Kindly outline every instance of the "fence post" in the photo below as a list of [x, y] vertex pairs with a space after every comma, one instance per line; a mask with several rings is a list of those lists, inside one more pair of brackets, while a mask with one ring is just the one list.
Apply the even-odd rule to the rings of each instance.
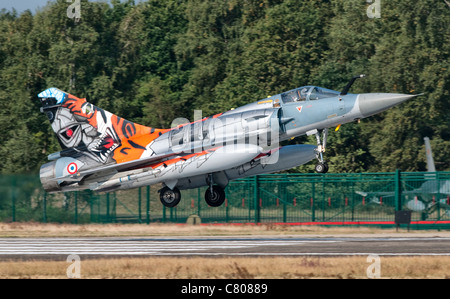
[[15, 200], [15, 179], [13, 176], [12, 180], [11, 189], [12, 211], [12, 222], [14, 222], [16, 221]]
[[117, 197], [116, 192], [113, 192], [113, 207], [111, 213], [112, 211], [112, 222], [117, 223]]
[[138, 190], [138, 223], [142, 223], [142, 187], [139, 187]]
[[283, 183], [281, 189], [283, 193], [281, 194], [283, 203], [283, 223], [286, 223], [287, 221], [287, 208], [286, 204], [288, 196], [287, 195], [287, 188], [286, 183]]
[[225, 203], [224, 201], [225, 207], [225, 211], [226, 217], [225, 219], [226, 223], [229, 223], [229, 213], [228, 202], [229, 194], [228, 189], [225, 189]]
[[146, 188], [146, 224], [150, 224], [150, 187], [149, 184]]
[[101, 214], [101, 195], [98, 195], [97, 206], [97, 223], [101, 223], [102, 219]]
[[78, 197], [78, 191], [76, 191], [74, 195], [75, 205], [75, 211], [74, 218], [75, 218], [74, 220], [75, 224], [78, 224], [78, 199], [77, 201]]
[[255, 208], [254, 221], [255, 223], [259, 223], [260, 221], [260, 214], [259, 195], [259, 177], [260, 176], [256, 175], [254, 177], [254, 210]]
[[395, 173], [395, 209], [396, 211], [400, 211], [402, 209], [401, 198], [401, 173], [399, 169], [397, 169]]
[[325, 184], [324, 177], [322, 174], [321, 178], [322, 184], [322, 191], [321, 189], [322, 197], [321, 203], [322, 207], [322, 221], [325, 221], [325, 211], [326, 207], [325, 190]]
[[437, 220], [439, 221], [441, 220], [440, 213], [441, 215], [440, 206], [440, 202], [441, 194], [440, 190], [441, 188], [440, 183], [439, 172], [436, 172], [437, 188], [437, 193], [438, 191], [437, 198], [437, 203], [436, 207], [437, 215]]
[[201, 216], [201, 192], [200, 188], [197, 188], [197, 214], [200, 218]]
[[312, 218], [311, 221], [314, 222], [315, 222], [316, 219], [315, 214], [315, 182], [313, 182], [312, 185], [312, 189], [311, 206], [311, 210], [312, 208], [311, 213]]
[[106, 222], [109, 223], [111, 222], [110, 213], [110, 194], [109, 191], [106, 195]]
[[355, 203], [354, 205], [355, 199], [354, 182], [352, 182], [352, 191], [351, 208], [351, 221], [354, 221], [354, 215], [355, 209], [354, 211]]

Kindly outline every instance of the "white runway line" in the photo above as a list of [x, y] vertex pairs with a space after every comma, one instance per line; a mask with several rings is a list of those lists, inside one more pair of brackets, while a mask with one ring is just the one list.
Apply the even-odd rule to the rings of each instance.
[[[351, 242], [375, 242], [388, 242], [397, 243], [403, 241], [418, 241], [422, 242], [431, 241], [449, 242], [450, 238], [362, 238], [358, 239], [346, 238], [299, 238], [295, 239], [285, 238], [274, 239], [262, 238], [236, 238], [232, 239], [216, 237], [210, 239], [204, 238], [182, 238], [178, 239], [174, 238], [6, 238], [0, 239], [0, 256], [17, 255], [67, 255], [71, 254], [88, 255], [138, 255], [161, 256], [368, 256], [368, 252], [326, 252], [322, 252], [318, 249], [310, 246], [312, 244], [329, 244]], [[382, 256], [450, 256], [450, 251], [441, 253], [425, 252], [410, 253], [406, 252], [387, 252], [373, 253]], [[305, 246], [309, 246], [310, 252], [301, 251]], [[352, 243], [351, 246], [357, 246], [357, 243]]]
[[[380, 256], [450, 256], [450, 253], [365, 253], [328, 253], [304, 253], [286, 252], [282, 253], [264, 252], [240, 253], [232, 253], [224, 252], [222, 253], [191, 253], [192, 256], [198, 255], [199, 256], [309, 256], [313, 257], [318, 256], [366, 256], [373, 254]], [[163, 256], [186, 255], [182, 253], [166, 253], [168, 254], [160, 253], [155, 253], [155, 255]]]
[[[218, 255], [214, 253], [206, 253], [205, 251], [213, 249], [219, 249], [226, 250], [233, 249], [254, 248], [262, 246], [290, 246], [301, 245], [306, 243], [329, 242], [336, 242], [327, 240], [320, 241], [318, 240], [304, 241], [288, 240], [222, 240], [218, 241], [200, 240], [183, 241], [159, 240], [147, 240], [137, 239], [132, 241], [119, 239], [115, 240], [69, 239], [0, 239], [0, 255], [23, 255], [42, 254], [82, 254], [87, 255], [91, 254], [96, 255], [135, 255], [139, 254], [146, 255], [173, 255], [200, 254]], [[228, 253], [219, 253], [225, 255]]]

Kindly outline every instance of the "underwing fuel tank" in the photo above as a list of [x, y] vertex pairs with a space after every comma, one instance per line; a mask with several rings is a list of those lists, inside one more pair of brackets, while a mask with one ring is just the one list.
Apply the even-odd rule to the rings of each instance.
[[190, 157], [176, 158], [167, 160], [154, 168], [150, 171], [133, 175], [124, 176], [112, 179], [90, 186], [91, 190], [102, 191], [108, 188], [114, 188], [114, 190], [138, 187], [163, 182], [167, 185], [176, 185], [179, 180], [188, 177], [194, 176], [201, 171], [204, 173], [214, 173], [230, 167], [236, 167], [252, 159], [261, 153], [261, 147], [250, 144], [231, 144], [219, 148], [211, 152], [194, 154]]
[[316, 146], [307, 144], [302, 144], [298, 145], [288, 145], [272, 151], [272, 153], [256, 161], [246, 163], [236, 168], [227, 170], [226, 172], [230, 180], [250, 176], [268, 173], [273, 173], [293, 168], [307, 163], [316, 158]]
[[[214, 173], [216, 183], [225, 181], [223, 188], [227, 185], [229, 181], [241, 178], [268, 173], [273, 173], [293, 168], [311, 161], [316, 158], [316, 146], [305, 144], [300, 145], [290, 145], [275, 149], [263, 154], [258, 158], [251, 161], [235, 167], [227, 169], [219, 173]], [[176, 186], [181, 190], [208, 186], [208, 175], [199, 175], [179, 180]]]

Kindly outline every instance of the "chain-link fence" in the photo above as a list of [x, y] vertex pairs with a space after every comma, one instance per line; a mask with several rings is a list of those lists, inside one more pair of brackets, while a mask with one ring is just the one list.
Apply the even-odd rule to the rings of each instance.
[[50, 194], [44, 192], [36, 175], [8, 176], [0, 176], [0, 221], [6, 222], [17, 221], [27, 221], [73, 223], [139, 223], [172, 222], [185, 223], [190, 216], [194, 215], [204, 223], [323, 223], [328, 224], [363, 223], [389, 223], [394, 221], [395, 212], [401, 210], [411, 210], [412, 220], [433, 223], [450, 223], [450, 172], [422, 173], [393, 173], [328, 174], [281, 174], [263, 175], [232, 181], [226, 189], [226, 201], [221, 207], [209, 207], [203, 198], [206, 188], [202, 188], [182, 191], [182, 200], [176, 208], [167, 208], [160, 203], [158, 191], [161, 185], [150, 186], [131, 190], [108, 193], [95, 193], [90, 191]]

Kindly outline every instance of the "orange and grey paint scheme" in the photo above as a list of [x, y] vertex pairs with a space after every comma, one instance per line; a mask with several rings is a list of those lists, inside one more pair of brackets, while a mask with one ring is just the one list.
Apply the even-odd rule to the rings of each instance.
[[[206, 186], [205, 199], [209, 206], [220, 206], [225, 200], [224, 189], [231, 180], [260, 174], [277, 172], [299, 166], [317, 158], [319, 162], [314, 169], [321, 174], [329, 169], [323, 157], [329, 128], [335, 126], [337, 131], [342, 124], [373, 115], [388, 109], [409, 99], [415, 95], [382, 93], [350, 94], [348, 90], [355, 80], [364, 76], [358, 76], [352, 78], [342, 92], [314, 86], [304, 86], [206, 118], [169, 129], [159, 129], [136, 124], [93, 105], [86, 100], [55, 88], [49, 88], [38, 95], [42, 105], [41, 111], [46, 114], [61, 146], [61, 151], [47, 156], [50, 162], [41, 166], [40, 179], [46, 192], [65, 192], [88, 189], [103, 192], [127, 189], [156, 184], [162, 184], [160, 191], [160, 200], [167, 207], [175, 207], [181, 199], [180, 190]], [[280, 146], [279, 143], [302, 135], [316, 135], [317, 145], [299, 144]], [[323, 136], [321, 141], [320, 130]]]
[[[41, 181], [47, 192], [62, 192], [86, 189], [97, 191], [109, 191], [132, 188], [150, 184], [161, 183], [165, 186], [161, 192], [161, 201], [167, 206], [171, 207], [177, 204], [180, 198], [179, 190], [204, 185], [210, 185], [209, 202], [211, 206], [221, 205], [224, 198], [223, 188], [227, 185], [230, 177], [223, 172], [225, 168], [242, 166], [237, 171], [240, 175], [260, 164], [252, 160], [261, 157], [260, 147], [250, 145], [239, 152], [230, 150], [230, 146], [217, 145], [217, 140], [212, 141], [209, 130], [214, 130], [214, 125], [211, 121], [217, 121], [223, 113], [191, 123], [184, 124], [171, 129], [159, 129], [136, 124], [95, 106], [87, 101], [55, 88], [51, 88], [39, 94], [42, 105], [41, 111], [46, 114], [63, 150], [48, 157], [51, 162], [41, 166]], [[180, 149], [179, 145], [188, 144], [186, 135], [195, 129], [199, 131], [195, 136], [201, 135], [201, 146], [196, 148]], [[243, 166], [251, 162], [252, 166]], [[216, 127], [221, 127], [216, 123]]]
[[61, 92], [55, 89], [46, 91], [54, 94], [63, 93], [63, 100], [50, 106], [45, 109], [48, 117], [63, 149], [71, 148], [76, 150], [82, 154], [89, 155], [92, 159], [102, 163], [106, 163], [113, 159], [116, 163], [121, 163], [134, 160], [141, 158], [148, 144], [161, 135], [170, 130], [156, 129], [133, 123], [95, 106], [83, 99], [78, 98], [70, 94]]

